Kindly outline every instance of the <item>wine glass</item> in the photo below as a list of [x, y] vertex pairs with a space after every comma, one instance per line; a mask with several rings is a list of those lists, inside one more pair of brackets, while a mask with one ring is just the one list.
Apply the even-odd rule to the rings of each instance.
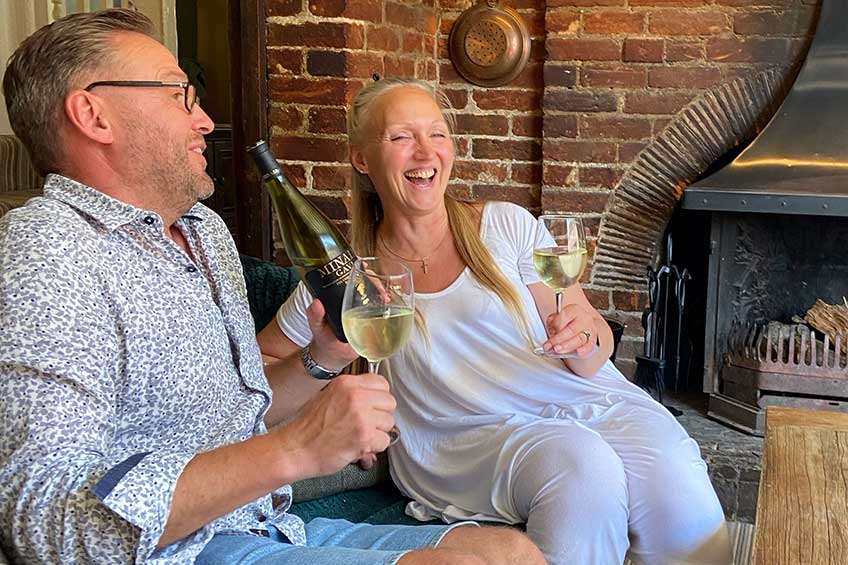
[[[375, 257], [365, 257], [356, 260], [345, 289], [342, 305], [342, 326], [349, 343], [358, 354], [367, 360], [369, 372], [377, 373], [381, 362], [403, 347], [410, 337], [414, 318], [414, 294], [412, 273], [407, 266], [397, 260]], [[394, 428], [389, 432], [391, 446], [399, 439], [399, 432]]]
[[[542, 281], [555, 292], [557, 314], [562, 310], [562, 291], [578, 282], [583, 274], [587, 264], [587, 251], [585, 233], [581, 219], [576, 216], [548, 214], [539, 217], [533, 255], [534, 266]], [[558, 358], [575, 358], [580, 356], [573, 352], [561, 353], [545, 352], [540, 345], [533, 352], [539, 355]]]

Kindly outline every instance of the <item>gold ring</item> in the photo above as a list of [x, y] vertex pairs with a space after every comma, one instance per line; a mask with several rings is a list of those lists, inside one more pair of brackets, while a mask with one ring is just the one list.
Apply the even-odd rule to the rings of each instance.
[[591, 338], [592, 334], [588, 330], [584, 330], [580, 332], [586, 337], [586, 342], [588, 342]]

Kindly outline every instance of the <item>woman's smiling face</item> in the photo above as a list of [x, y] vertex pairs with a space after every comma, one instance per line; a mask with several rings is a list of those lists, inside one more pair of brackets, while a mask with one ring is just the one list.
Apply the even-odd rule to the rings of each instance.
[[380, 198], [385, 212], [395, 209], [407, 215], [420, 215], [441, 207], [454, 160], [455, 152], [449, 128], [441, 109], [428, 93], [417, 87], [401, 86], [390, 90], [375, 100], [363, 146], [351, 148], [351, 159], [355, 167], [369, 176]]

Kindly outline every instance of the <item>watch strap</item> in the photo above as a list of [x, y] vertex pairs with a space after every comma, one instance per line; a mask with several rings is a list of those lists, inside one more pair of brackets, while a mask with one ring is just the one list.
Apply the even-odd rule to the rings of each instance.
[[302, 363], [308, 374], [317, 379], [322, 380], [328, 380], [338, 376], [341, 372], [341, 370], [336, 370], [328, 369], [318, 364], [311, 355], [309, 346], [308, 345], [302, 349], [300, 355]]

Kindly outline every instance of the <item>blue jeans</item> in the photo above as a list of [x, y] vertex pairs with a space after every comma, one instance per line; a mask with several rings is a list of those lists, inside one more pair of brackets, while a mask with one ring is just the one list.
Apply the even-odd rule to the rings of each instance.
[[273, 527], [269, 528], [269, 537], [246, 534], [216, 534], [195, 561], [196, 565], [227, 565], [231, 564], [248, 565], [373, 565], [377, 564], [394, 565], [406, 553], [414, 549], [435, 547], [452, 527], [469, 524], [468, 522], [446, 525], [418, 525], [414, 526], [355, 524], [345, 520], [317, 518], [306, 524], [307, 546], [294, 546]]

